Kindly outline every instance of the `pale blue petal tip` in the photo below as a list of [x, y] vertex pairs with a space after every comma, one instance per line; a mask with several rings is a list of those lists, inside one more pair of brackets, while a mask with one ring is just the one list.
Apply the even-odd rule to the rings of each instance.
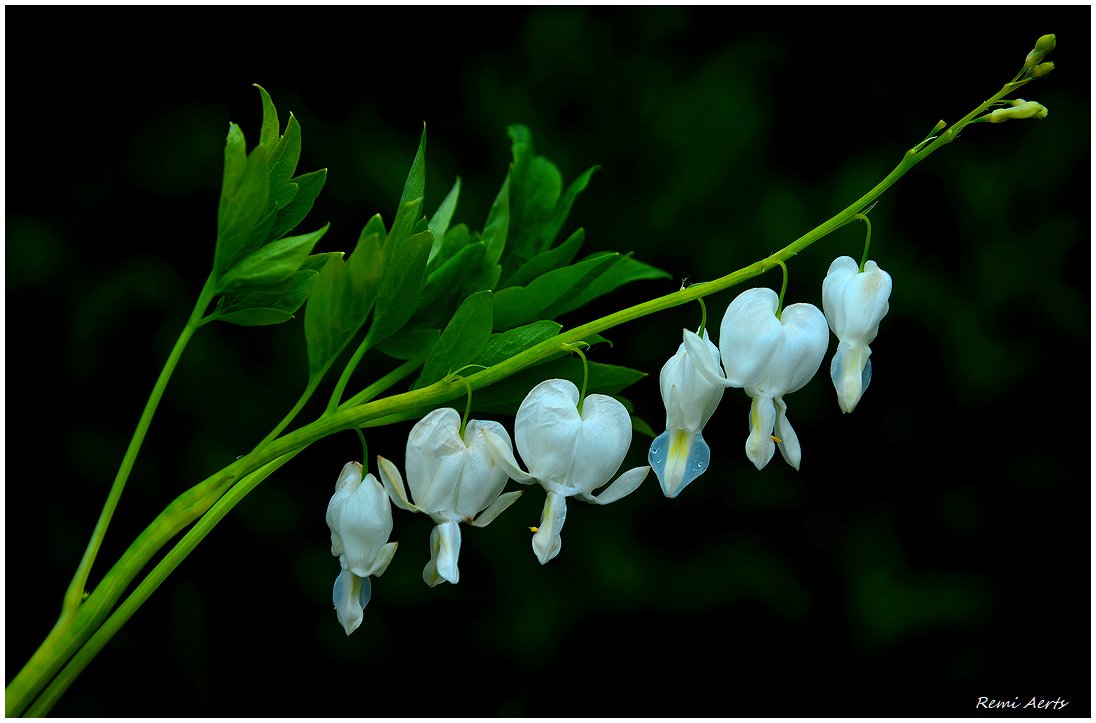
[[670, 433], [668, 429], [654, 439], [651, 445], [648, 456], [649, 464], [654, 471], [661, 484], [664, 484], [664, 475], [668, 454], [669, 437]]
[[872, 365], [869, 357], [862, 374], [861, 395], [866, 391], [870, 382], [872, 374]]
[[710, 450], [703, 438], [701, 434], [698, 434], [693, 444], [688, 457], [685, 474], [681, 484], [676, 492], [678, 492], [706, 471], [710, 462]]

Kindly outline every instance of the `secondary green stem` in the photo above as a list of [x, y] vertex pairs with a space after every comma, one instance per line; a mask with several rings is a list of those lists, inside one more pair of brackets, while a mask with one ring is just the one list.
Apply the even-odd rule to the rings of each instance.
[[84, 599], [86, 584], [93, 564], [142, 444], [162, 396], [177, 364], [190, 339], [201, 324], [202, 317], [215, 294], [212, 274], [202, 289], [192, 312], [169, 355], [155, 383], [124, 456], [100, 515], [76, 572], [65, 594], [59, 624], [71, 617]]

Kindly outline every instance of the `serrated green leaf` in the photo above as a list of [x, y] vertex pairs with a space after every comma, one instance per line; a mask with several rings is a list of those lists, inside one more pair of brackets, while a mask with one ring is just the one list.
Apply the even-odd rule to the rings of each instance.
[[390, 241], [397, 241], [406, 236], [413, 235], [413, 227], [420, 217], [425, 194], [425, 160], [426, 128], [424, 124], [418, 147], [403, 188], [397, 210], [389, 235]]
[[260, 92], [263, 112], [263, 116], [259, 144], [263, 146], [269, 146], [273, 144], [278, 140], [280, 132], [280, 123], [278, 118], [276, 109], [270, 96], [266, 90], [257, 84], [253, 85]]
[[407, 360], [417, 357], [430, 349], [438, 341], [441, 331], [435, 328], [405, 328], [376, 347], [381, 352], [396, 359]]
[[453, 186], [429, 221], [428, 227], [434, 239], [428, 261], [432, 260], [440, 250], [443, 241], [456, 207], [458, 201], [460, 189], [460, 178], [457, 177]]
[[309, 257], [291, 278], [281, 283], [256, 289], [246, 289], [239, 292], [226, 294], [220, 297], [215, 311], [205, 321], [218, 320], [245, 326], [268, 325], [290, 320], [305, 301], [319, 276], [318, 272], [330, 257], [342, 255], [328, 253]]
[[506, 360], [527, 349], [558, 334], [563, 326], [553, 321], [541, 320], [530, 324], [514, 328], [504, 332], [492, 334], [483, 348], [473, 361], [477, 364], [488, 367]]
[[578, 251], [584, 241], [584, 229], [579, 228], [557, 247], [543, 252], [526, 262], [499, 287], [501, 288], [526, 285], [547, 272], [570, 263]]
[[269, 233], [269, 238], [278, 238], [291, 231], [307, 216], [324, 185], [326, 177], [326, 168], [292, 178], [292, 185], [296, 185], [296, 191], [291, 200], [283, 207], [278, 209], [273, 225]]
[[486, 250], [486, 258], [489, 264], [497, 264], [502, 254], [506, 243], [510, 220], [509, 201], [509, 174], [504, 181], [491, 207], [483, 229], [481, 238]]
[[299, 160], [301, 148], [301, 130], [298, 122], [291, 112], [285, 133], [274, 145], [270, 153], [269, 166], [271, 193], [270, 204], [275, 209], [283, 207], [289, 203], [297, 192], [297, 186], [290, 182]]
[[303, 264], [315, 245], [328, 229], [329, 223], [321, 228], [308, 234], [279, 239], [259, 249], [237, 263], [221, 278], [219, 289], [230, 290], [246, 287], [271, 285], [287, 279]]
[[494, 312], [496, 329], [503, 330], [543, 318], [551, 318], [557, 315], [556, 307], [569, 302], [569, 296], [577, 294], [616, 261], [615, 253], [589, 258], [572, 265], [551, 271], [539, 277], [526, 286], [509, 287], [494, 294], [495, 307]]
[[248, 247], [253, 228], [265, 211], [269, 195], [269, 181], [265, 150], [262, 146], [256, 147], [246, 158], [241, 158], [245, 142], [242, 132], [232, 123], [225, 149], [225, 169], [218, 211], [218, 230], [214, 262], [215, 276], [220, 277], [252, 249]]
[[[502, 381], [476, 391], [472, 396], [472, 407], [475, 412], [508, 415], [513, 415], [530, 390], [544, 379], [560, 378], [568, 379], [581, 388], [583, 376], [583, 365], [581, 360], [569, 356], [555, 359], [521, 371]], [[625, 367], [588, 362], [589, 376], [586, 394], [595, 393], [613, 395], [644, 377], [645, 373]]]
[[433, 239], [428, 230], [402, 239], [387, 239], [388, 246], [385, 250], [385, 267], [377, 297], [373, 323], [369, 333], [373, 344], [379, 343], [403, 327], [415, 310], [424, 281], [426, 264]]
[[602, 274], [585, 286], [575, 295], [566, 300], [556, 313], [561, 314], [577, 309], [596, 298], [610, 292], [623, 285], [639, 280], [671, 278], [670, 274], [657, 268], [634, 259], [629, 255], [618, 256], [618, 260]]
[[422, 373], [413, 388], [426, 386], [471, 363], [481, 351], [490, 336], [492, 327], [492, 303], [490, 291], [480, 291], [468, 297], [456, 311], [424, 362]]

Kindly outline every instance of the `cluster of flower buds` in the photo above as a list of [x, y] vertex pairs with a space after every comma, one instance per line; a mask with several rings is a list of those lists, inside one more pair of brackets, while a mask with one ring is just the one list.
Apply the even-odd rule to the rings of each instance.
[[888, 308], [892, 284], [890, 276], [871, 260], [861, 268], [848, 256], [834, 260], [822, 285], [825, 314], [812, 304], [798, 303], [781, 309], [778, 295], [769, 288], [748, 289], [730, 303], [721, 322], [718, 349], [705, 334], [683, 330], [683, 342], [677, 353], [664, 366], [659, 380], [667, 414], [666, 431], [653, 441], [648, 458], [667, 497], [674, 497], [707, 468], [710, 454], [701, 432], [720, 402], [724, 386], [742, 388], [752, 400], [749, 421], [750, 432], [745, 447], [746, 455], [760, 471], [773, 458], [776, 448], [794, 469], [800, 468], [801, 446], [788, 417], [784, 396], [804, 387], [819, 369], [829, 343], [827, 323], [839, 340], [831, 365], [831, 375], [843, 413], [854, 410], [871, 378], [870, 345]]
[[430, 539], [431, 556], [422, 573], [427, 585], [459, 581], [460, 522], [483, 528], [518, 499], [522, 492], [502, 493], [508, 479], [540, 483], [547, 493], [540, 526], [533, 529], [532, 548], [541, 565], [559, 554], [568, 496], [603, 506], [636, 490], [649, 471], [647, 465], [628, 470], [598, 494], [594, 492], [613, 478], [631, 445], [631, 418], [621, 402], [601, 394], [582, 395], [569, 380], [551, 379], [538, 384], [521, 403], [514, 422], [517, 448], [529, 471], [520, 469], [509, 434], [499, 422], [470, 420], [462, 424], [459, 413], [450, 407], [432, 411], [414, 426], [408, 438], [405, 461], [409, 496], [398, 468], [384, 457], [377, 457], [382, 485], [370, 474], [362, 481], [362, 466], [354, 461], [345, 465], [328, 508], [327, 521], [332, 533], [332, 554], [339, 557], [342, 568], [332, 594], [338, 618], [348, 636], [360, 625], [370, 594], [369, 576], [384, 573], [397, 544], [387, 542], [393, 527], [390, 501], [401, 509], [428, 514], [436, 524]]
[[1028, 55], [1025, 60], [1025, 69], [1031, 70], [1034, 77], [1041, 77], [1054, 69], [1054, 62], [1042, 62], [1046, 55], [1053, 51], [1056, 45], [1056, 37], [1052, 34], [1042, 36], [1038, 39], [1035, 47]]

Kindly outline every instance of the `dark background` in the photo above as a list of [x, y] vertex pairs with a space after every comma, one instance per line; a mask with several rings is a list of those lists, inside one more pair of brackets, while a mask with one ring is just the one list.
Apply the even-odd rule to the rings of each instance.
[[[805, 453], [798, 474], [777, 457], [760, 473], [744, 457], [749, 399], [731, 389], [704, 434], [714, 448], [711, 469], [674, 501], [664, 499], [653, 476], [632, 496], [605, 508], [571, 504], [561, 556], [542, 569], [528, 546], [544, 495], [535, 487], [488, 529], [465, 528], [459, 586], [423, 586], [430, 520], [396, 511], [397, 554], [354, 636], [346, 638], [330, 608], [337, 568], [323, 514], [339, 469], [361, 449], [349, 432], [314, 445], [261, 486], [193, 553], [78, 679], [53, 713], [78, 716], [252, 715], [974, 716], [977, 699], [1067, 698], [1064, 715], [1090, 715], [1089, 239], [1090, 235], [1090, 11], [1089, 7], [721, 8], [256, 8], [7, 8], [6, 413], [6, 668], [9, 681], [49, 630], [149, 389], [207, 274], [212, 257], [223, 140], [229, 119], [258, 139], [258, 82], [303, 125], [302, 171], [327, 166], [330, 179], [304, 229], [333, 222], [320, 250], [348, 250], [373, 212], [390, 221], [424, 120], [429, 128], [427, 206], [432, 211], [459, 173], [463, 192], [455, 219], [479, 229], [510, 160], [506, 125], [522, 121], [569, 181], [593, 163], [602, 165], [564, 230], [585, 226], [589, 250], [629, 251], [675, 275], [674, 281], [642, 282], [564, 320], [572, 324], [735, 269], [787, 244], [870, 188], [940, 119], [955, 121], [1011, 78], [1040, 34], [1057, 33], [1056, 71], [1021, 92], [1050, 108], [1047, 120], [974, 126], [899, 182], [873, 210], [873, 256], [895, 279], [890, 311], [873, 346], [874, 382], [854, 414], [841, 416], [826, 370], [786, 401]], [[207, 327], [195, 337], [167, 390], [91, 580], [171, 498], [254, 445], [296, 399], [306, 377], [300, 320], [272, 328]], [[626, 394], [654, 428], [663, 422], [656, 374], [698, 312], [694, 304], [615, 329], [592, 358], [650, 372]], [[853, 225], [816, 244], [791, 262], [788, 300], [821, 303], [820, 282], [835, 255], [859, 256], [864, 231]], [[408, 424], [370, 432], [370, 450], [401, 461]], [[708, 300], [713, 328], [736, 290]], [[644, 462], [647, 441], [637, 437], [626, 466]]]

